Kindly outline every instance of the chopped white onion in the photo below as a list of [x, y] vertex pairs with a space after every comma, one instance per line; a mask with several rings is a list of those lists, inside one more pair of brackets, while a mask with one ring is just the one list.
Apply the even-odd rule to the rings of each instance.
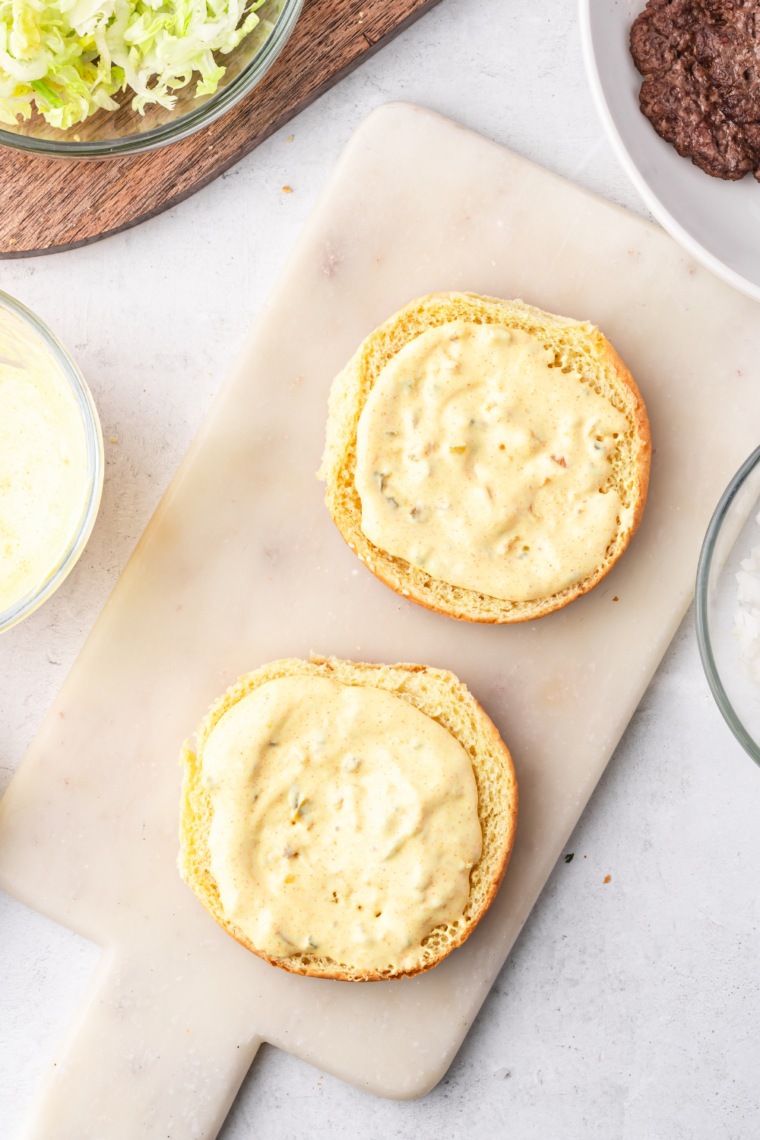
[[[734, 635], [739, 641], [739, 656], [750, 676], [760, 685], [760, 544], [751, 548], [750, 557], [740, 561], [741, 570], [736, 574], [738, 608], [734, 614]], [[760, 512], [756, 517], [756, 521], [760, 526]]]

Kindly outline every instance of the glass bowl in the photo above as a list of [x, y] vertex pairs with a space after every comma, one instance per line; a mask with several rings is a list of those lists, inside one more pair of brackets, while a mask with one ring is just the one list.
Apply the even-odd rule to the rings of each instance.
[[10, 351], [13, 365], [25, 367], [42, 364], [52, 369], [71, 391], [80, 413], [85, 437], [87, 464], [87, 486], [84, 506], [80, 517], [69, 538], [68, 543], [42, 581], [0, 614], [0, 632], [8, 629], [30, 614], [54, 592], [71, 570], [80, 556], [91, 533], [100, 503], [104, 472], [103, 443], [98, 415], [88, 387], [74, 361], [53, 334], [36, 315], [7, 294], [0, 292], [0, 352]]
[[696, 620], [699, 649], [707, 678], [718, 706], [731, 730], [755, 762], [760, 765], [760, 681], [753, 679], [750, 665], [745, 664], [740, 657], [740, 643], [736, 634], [734, 616], [739, 607], [736, 575], [742, 570], [741, 561], [749, 559], [752, 548], [760, 546], [760, 523], [756, 520], [760, 509], [760, 447], [758, 447], [734, 476], [719, 502], [706, 533], [698, 567], [696, 589]]
[[236, 104], [255, 87], [272, 65], [290, 36], [304, 0], [267, 0], [257, 12], [261, 22], [230, 54], [217, 53], [217, 62], [227, 69], [214, 95], [194, 97], [197, 74], [187, 86], [177, 92], [177, 101], [172, 111], [155, 104], [147, 107], [143, 116], [132, 110], [130, 90], [117, 94], [122, 106], [117, 112], [98, 111], [86, 120], [64, 131], [49, 125], [41, 116], [34, 113], [28, 121], [0, 127], [0, 144], [37, 155], [78, 160], [129, 156], [153, 150], [187, 137], [213, 122]]

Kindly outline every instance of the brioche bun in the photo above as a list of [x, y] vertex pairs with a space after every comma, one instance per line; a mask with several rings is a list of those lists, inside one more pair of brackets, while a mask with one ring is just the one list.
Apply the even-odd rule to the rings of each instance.
[[[186, 741], [180, 758], [184, 768], [180, 821], [179, 872], [215, 921], [242, 945], [271, 964], [297, 974], [350, 981], [372, 981], [416, 975], [433, 967], [469, 937], [495, 896], [510, 858], [515, 832], [518, 798], [513, 761], [497, 730], [464, 685], [449, 671], [414, 664], [380, 665], [355, 663], [313, 656], [311, 660], [289, 659], [272, 662], [243, 677], [215, 702], [197, 730], [195, 753]], [[347, 686], [369, 686], [388, 692], [409, 703], [449, 731], [470, 756], [478, 792], [478, 816], [482, 833], [482, 855], [470, 873], [470, 894], [462, 917], [436, 927], [423, 939], [412, 968], [371, 972], [315, 954], [298, 953], [286, 958], [274, 958], [261, 951], [225, 915], [210, 864], [209, 835], [213, 813], [213, 804], [202, 782], [204, 744], [224, 714], [255, 689], [277, 678], [309, 675], [327, 678]]]
[[[464, 621], [498, 624], [517, 623], [541, 617], [563, 607], [598, 584], [620, 558], [640, 522], [646, 498], [651, 454], [650, 430], [644, 403], [632, 376], [604, 336], [591, 324], [549, 314], [518, 301], [507, 301], [465, 293], [439, 293], [414, 300], [368, 336], [333, 383], [330, 395], [326, 445], [318, 477], [326, 482], [326, 504], [344, 540], [377, 578], [396, 592], [433, 611]], [[605, 489], [616, 489], [626, 512], [600, 563], [586, 577], [549, 596], [528, 601], [497, 598], [434, 578], [425, 570], [374, 545], [362, 530], [362, 504], [355, 484], [358, 422], [368, 396], [384, 367], [400, 350], [427, 330], [457, 320], [523, 330], [555, 354], [554, 368], [578, 371], [595, 391], [625, 416], [629, 426], [610, 457], [612, 475]]]

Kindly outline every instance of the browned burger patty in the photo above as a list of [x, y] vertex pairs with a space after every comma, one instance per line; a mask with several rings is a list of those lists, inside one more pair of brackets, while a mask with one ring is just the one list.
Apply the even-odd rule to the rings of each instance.
[[631, 30], [631, 51], [638, 70], [645, 76], [639, 96], [641, 109], [659, 134], [710, 176], [738, 181], [750, 170], [760, 182], [760, 0], [650, 0], [637, 18]]

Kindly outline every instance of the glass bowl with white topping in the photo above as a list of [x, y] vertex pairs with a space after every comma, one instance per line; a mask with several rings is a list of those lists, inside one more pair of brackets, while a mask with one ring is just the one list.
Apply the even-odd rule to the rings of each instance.
[[735, 474], [719, 502], [706, 533], [698, 567], [696, 589], [696, 618], [698, 643], [704, 669], [716, 703], [733, 733], [755, 762], [760, 766], [760, 450], [759, 446]]
[[27, 617], [54, 592], [76, 563], [92, 531], [101, 498], [104, 469], [102, 434], [95, 405], [78, 367], [56, 337], [36, 315], [10, 296], [0, 292], [0, 633]]

